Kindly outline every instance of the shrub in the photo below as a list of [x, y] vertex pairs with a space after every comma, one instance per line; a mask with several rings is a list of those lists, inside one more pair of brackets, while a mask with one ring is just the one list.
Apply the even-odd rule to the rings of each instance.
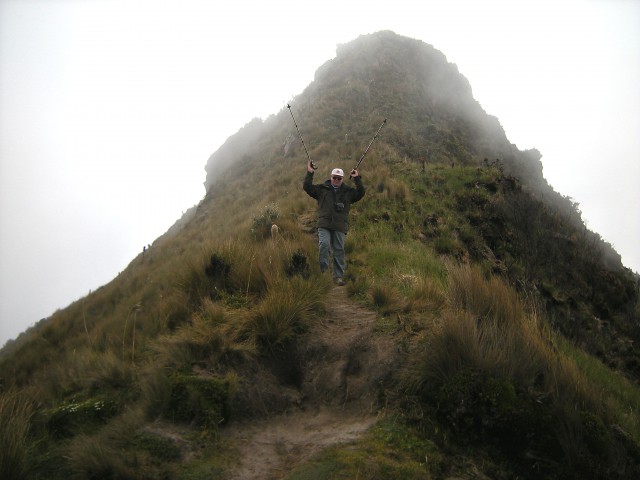
[[163, 461], [174, 462], [180, 460], [182, 453], [179, 446], [176, 441], [171, 438], [161, 436], [146, 432], [142, 432], [136, 435], [134, 443], [137, 449], [147, 452], [154, 457]]
[[104, 424], [117, 413], [118, 409], [116, 403], [111, 400], [98, 397], [94, 397], [81, 401], [71, 401], [54, 408], [50, 411], [47, 423], [47, 427], [50, 433], [55, 437], [68, 437], [73, 435], [80, 431], [91, 431]]
[[165, 417], [172, 421], [191, 423], [215, 431], [221, 423], [225, 422], [229, 417], [229, 398], [232, 388], [230, 378], [216, 378], [177, 374], [170, 378], [171, 392], [168, 404], [165, 411]]
[[265, 206], [258, 215], [253, 217], [252, 221], [251, 232], [255, 237], [257, 239], [265, 239], [271, 237], [271, 228], [274, 223], [280, 216], [278, 204], [272, 203]]
[[221, 256], [215, 253], [211, 255], [208, 265], [205, 267], [205, 274], [214, 284], [216, 288], [225, 289], [231, 267], [230, 263]]
[[304, 278], [308, 278], [310, 273], [310, 267], [305, 254], [302, 250], [297, 250], [291, 257], [291, 259], [285, 270], [288, 276], [292, 276], [299, 275]]
[[[210, 297], [216, 286], [216, 280], [220, 280], [213, 275], [215, 271], [212, 266], [212, 260], [214, 255], [218, 258], [218, 255], [212, 253], [208, 248], [201, 251], [193, 253], [191, 257], [185, 261], [186, 264], [176, 274], [175, 287], [186, 296], [187, 303], [187, 311], [199, 306], [203, 298]], [[225, 281], [227, 277], [222, 277]]]

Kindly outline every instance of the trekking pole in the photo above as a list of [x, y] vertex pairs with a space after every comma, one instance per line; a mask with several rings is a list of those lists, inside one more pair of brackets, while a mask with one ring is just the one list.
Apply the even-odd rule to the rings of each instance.
[[292, 111], [291, 108], [290, 104], [287, 104], [287, 108], [289, 109], [291, 115], [295, 126], [298, 133], [303, 146], [308, 159], [313, 169], [316, 170], [317, 168], [315, 164], [311, 159], [308, 152], [302, 136]]
[[388, 119], [384, 119], [384, 120], [378, 129], [376, 133], [369, 144], [357, 163], [355, 167], [351, 170], [357, 170], [357, 169], [367, 153], [369, 149], [375, 140], [383, 126], [386, 124], [387, 120]]

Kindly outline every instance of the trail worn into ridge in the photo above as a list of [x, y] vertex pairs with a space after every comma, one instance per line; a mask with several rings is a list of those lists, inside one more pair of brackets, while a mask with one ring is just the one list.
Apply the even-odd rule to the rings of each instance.
[[324, 448], [355, 440], [377, 421], [377, 398], [381, 383], [390, 373], [397, 360], [397, 351], [389, 334], [374, 332], [376, 313], [357, 305], [348, 298], [344, 288], [335, 287], [328, 296], [327, 315], [316, 323], [298, 346], [301, 379], [296, 388], [298, 397], [287, 412], [260, 419], [231, 424], [221, 432], [224, 439], [234, 445], [240, 454], [241, 462], [229, 478], [233, 480], [273, 480], [284, 478], [293, 468]]

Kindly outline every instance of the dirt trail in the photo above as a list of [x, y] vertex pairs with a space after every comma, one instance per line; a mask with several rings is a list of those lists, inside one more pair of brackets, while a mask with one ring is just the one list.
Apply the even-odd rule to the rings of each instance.
[[286, 413], [262, 419], [236, 423], [221, 432], [223, 437], [237, 447], [241, 457], [241, 464], [229, 477], [233, 480], [273, 480], [284, 478], [294, 467], [328, 446], [353, 441], [374, 424], [378, 418], [376, 402], [377, 386], [388, 375], [396, 361], [396, 351], [392, 338], [373, 332], [376, 313], [361, 307], [348, 299], [344, 287], [335, 287], [330, 294], [326, 316], [315, 324], [300, 347], [303, 377], [298, 388], [300, 401]]

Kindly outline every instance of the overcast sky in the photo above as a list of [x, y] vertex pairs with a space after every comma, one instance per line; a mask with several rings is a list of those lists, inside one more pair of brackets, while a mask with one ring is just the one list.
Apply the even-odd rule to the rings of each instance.
[[640, 0], [436, 1], [244, 1], [222, 2], [189, 0], [0, 0], [0, 346], [38, 321], [109, 281], [203, 196], [206, 160], [226, 139], [253, 118], [274, 115], [311, 82], [316, 69], [334, 56], [337, 44], [349, 42], [361, 35], [386, 29], [428, 43], [444, 53], [469, 80], [475, 97], [487, 112], [500, 120], [510, 141], [521, 149], [536, 148], [543, 154], [544, 175], [556, 191], [579, 202], [586, 224], [616, 248], [627, 267], [640, 272], [640, 63]]

